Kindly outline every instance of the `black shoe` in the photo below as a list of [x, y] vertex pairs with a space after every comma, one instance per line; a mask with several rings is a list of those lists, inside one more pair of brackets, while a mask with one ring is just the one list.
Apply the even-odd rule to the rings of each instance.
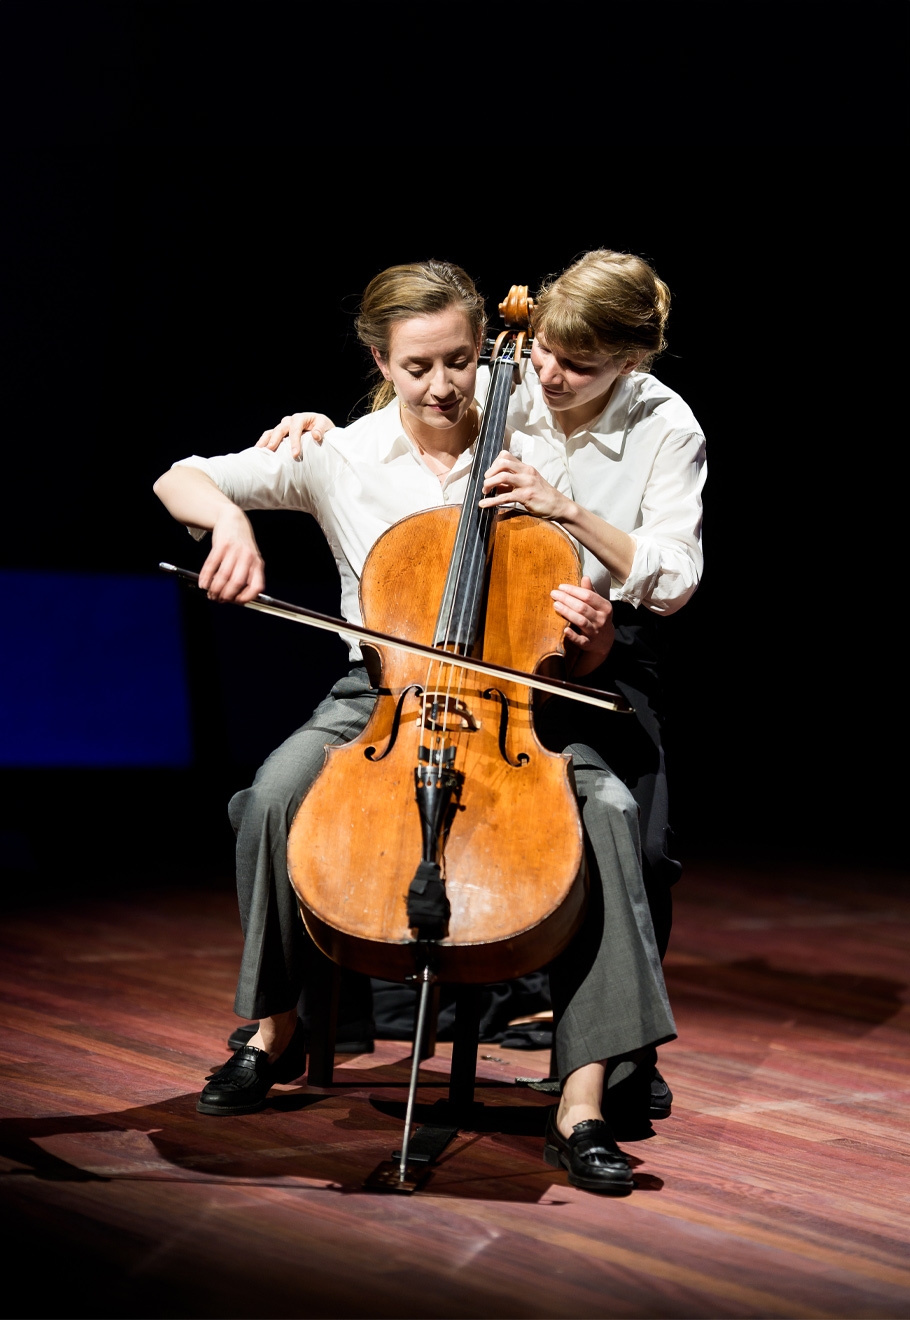
[[650, 1105], [649, 1116], [652, 1120], [665, 1118], [671, 1116], [673, 1095], [668, 1085], [655, 1066], [650, 1085]]
[[245, 1045], [237, 1049], [225, 1065], [210, 1076], [197, 1104], [197, 1111], [204, 1114], [233, 1116], [254, 1113], [265, 1107], [269, 1090], [274, 1084], [293, 1081], [304, 1073], [306, 1066], [306, 1048], [302, 1024], [298, 1021], [291, 1041], [274, 1065], [269, 1063], [267, 1051]]
[[602, 1120], [586, 1120], [574, 1126], [572, 1135], [566, 1139], [559, 1131], [556, 1121], [558, 1106], [553, 1105], [548, 1116], [543, 1157], [550, 1166], [567, 1170], [570, 1184], [585, 1190], [595, 1191], [610, 1195], [628, 1195], [634, 1187], [629, 1161], [613, 1140], [606, 1123]]
[[[373, 1053], [375, 1049], [374, 1041], [367, 1037], [344, 1039], [344, 1025], [340, 1029], [340, 1036], [335, 1046], [335, 1054], [362, 1054]], [[227, 1041], [227, 1047], [233, 1051], [246, 1046], [259, 1029], [259, 1022], [255, 1022], [236, 1028]], [[304, 1032], [308, 1039], [310, 1033]]]

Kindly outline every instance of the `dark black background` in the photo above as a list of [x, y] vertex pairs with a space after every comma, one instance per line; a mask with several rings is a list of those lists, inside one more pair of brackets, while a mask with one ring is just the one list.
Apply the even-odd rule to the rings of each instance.
[[[458, 261], [474, 275], [492, 310], [513, 282], [535, 284], [594, 245], [645, 255], [674, 291], [669, 350], [655, 372], [685, 396], [707, 431], [710, 455], [704, 584], [683, 613], [665, 621], [673, 814], [683, 857], [894, 861], [900, 856], [896, 688], [900, 632], [899, 565], [884, 548], [903, 435], [894, 324], [906, 265], [895, 222], [904, 112], [897, 94], [904, 7], [820, 3], [525, 6], [506, 10], [261, 4], [32, 2], [2, 7], [6, 283], [4, 565], [150, 573], [161, 558], [198, 568], [202, 554], [151, 495], [152, 480], [178, 456], [242, 449], [286, 411], [315, 404], [343, 421], [365, 390], [366, 363], [352, 336], [352, 314], [366, 281], [385, 265], [430, 255]], [[231, 863], [223, 800], [308, 712], [344, 659], [339, 643], [248, 612], [219, 610], [194, 597], [184, 607], [195, 717], [196, 764], [185, 772], [6, 772], [3, 791], [6, 835], [33, 840], [12, 862], [38, 884], [61, 878], [47, 859], [47, 829], [90, 864], [94, 878], [223, 874]], [[334, 565], [308, 520], [277, 514], [256, 518], [273, 594], [334, 609]]]

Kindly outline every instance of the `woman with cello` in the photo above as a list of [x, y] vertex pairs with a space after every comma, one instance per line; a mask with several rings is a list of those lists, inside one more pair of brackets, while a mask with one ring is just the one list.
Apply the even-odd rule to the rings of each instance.
[[[308, 445], [299, 464], [290, 453], [256, 448], [220, 458], [183, 460], [157, 481], [155, 490], [173, 515], [200, 535], [210, 530], [213, 544], [199, 579], [213, 599], [245, 603], [263, 590], [263, 564], [244, 508], [291, 508], [316, 516], [336, 557], [342, 582], [342, 612], [352, 623], [358, 621], [357, 581], [369, 548], [388, 527], [420, 509], [461, 501], [479, 421], [474, 399], [477, 363], [483, 328], [483, 304], [467, 276], [456, 266], [429, 262], [389, 269], [372, 281], [364, 296], [357, 331], [395, 397], [350, 427], [334, 430], [322, 446]], [[552, 719], [545, 742], [555, 751], [571, 753], [590, 859], [591, 895], [588, 919], [550, 971], [559, 1017], [557, 1044], [564, 1092], [550, 1119], [544, 1157], [566, 1168], [575, 1185], [618, 1195], [631, 1191], [630, 1166], [601, 1119], [602, 1088], [633, 1076], [643, 1053], [675, 1035], [643, 888], [635, 802], [595, 748], [563, 738], [558, 719]], [[286, 867], [287, 836], [296, 808], [324, 762], [324, 745], [344, 743], [363, 730], [378, 696], [362, 665], [355, 664], [303, 727], [266, 761], [252, 787], [231, 800], [231, 818], [237, 832], [238, 886], [245, 945], [235, 1009], [241, 1016], [261, 1019], [258, 1033], [209, 1081], [197, 1107], [207, 1114], [248, 1114], [263, 1107], [271, 1084], [301, 1075], [306, 1059], [296, 1009], [308, 949]], [[583, 578], [581, 586], [552, 583], [552, 606], [565, 622], [573, 678], [600, 664], [611, 644], [610, 605]], [[545, 441], [513, 437], [511, 453], [555, 489], [565, 478]], [[522, 821], [504, 821], [500, 828], [522, 829]], [[590, 539], [605, 533], [592, 525]]]

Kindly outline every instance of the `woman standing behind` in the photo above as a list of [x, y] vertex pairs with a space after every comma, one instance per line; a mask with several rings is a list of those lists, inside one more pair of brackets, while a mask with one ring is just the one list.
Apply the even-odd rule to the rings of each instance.
[[[632, 790], [640, 809], [644, 871], [658, 945], [663, 957], [669, 937], [672, 907], [670, 888], [680, 875], [680, 865], [671, 859], [659, 676], [660, 616], [676, 612], [693, 596], [702, 573], [702, 492], [706, 476], [704, 434], [682, 397], [649, 373], [650, 365], [663, 349], [671, 294], [647, 262], [623, 252], [591, 251], [538, 293], [534, 317], [535, 340], [529, 370], [513, 394], [509, 423], [561, 455], [574, 498], [568, 498], [531, 468], [502, 455], [489, 471], [488, 480], [505, 488], [491, 503], [516, 498], [532, 512], [559, 522], [581, 542], [584, 570], [596, 591], [612, 600], [616, 639], [606, 662], [587, 682], [620, 689], [636, 709], [636, 721], [609, 721], [610, 764]], [[564, 711], [559, 715], [574, 721], [577, 713]]]

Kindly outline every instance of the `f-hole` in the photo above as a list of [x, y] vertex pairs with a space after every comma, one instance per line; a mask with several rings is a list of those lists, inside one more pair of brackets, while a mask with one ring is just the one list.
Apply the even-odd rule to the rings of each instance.
[[375, 763], [383, 759], [390, 753], [396, 741], [401, 720], [404, 701], [409, 692], [414, 691], [418, 697], [422, 695], [423, 691], [419, 684], [414, 683], [403, 689], [397, 703], [388, 745], [382, 753], [375, 755], [376, 749], [375, 745], [365, 748], [364, 753], [366, 758]]
[[508, 714], [509, 702], [505, 694], [498, 689], [490, 688], [483, 693], [484, 698], [489, 699], [497, 698], [500, 702], [501, 709], [499, 736], [499, 746], [501, 754], [506, 763], [514, 768], [519, 768], [526, 764], [530, 761], [530, 756], [526, 753], [519, 753], [517, 760], [513, 761], [509, 756], [506, 748], [508, 725]]

